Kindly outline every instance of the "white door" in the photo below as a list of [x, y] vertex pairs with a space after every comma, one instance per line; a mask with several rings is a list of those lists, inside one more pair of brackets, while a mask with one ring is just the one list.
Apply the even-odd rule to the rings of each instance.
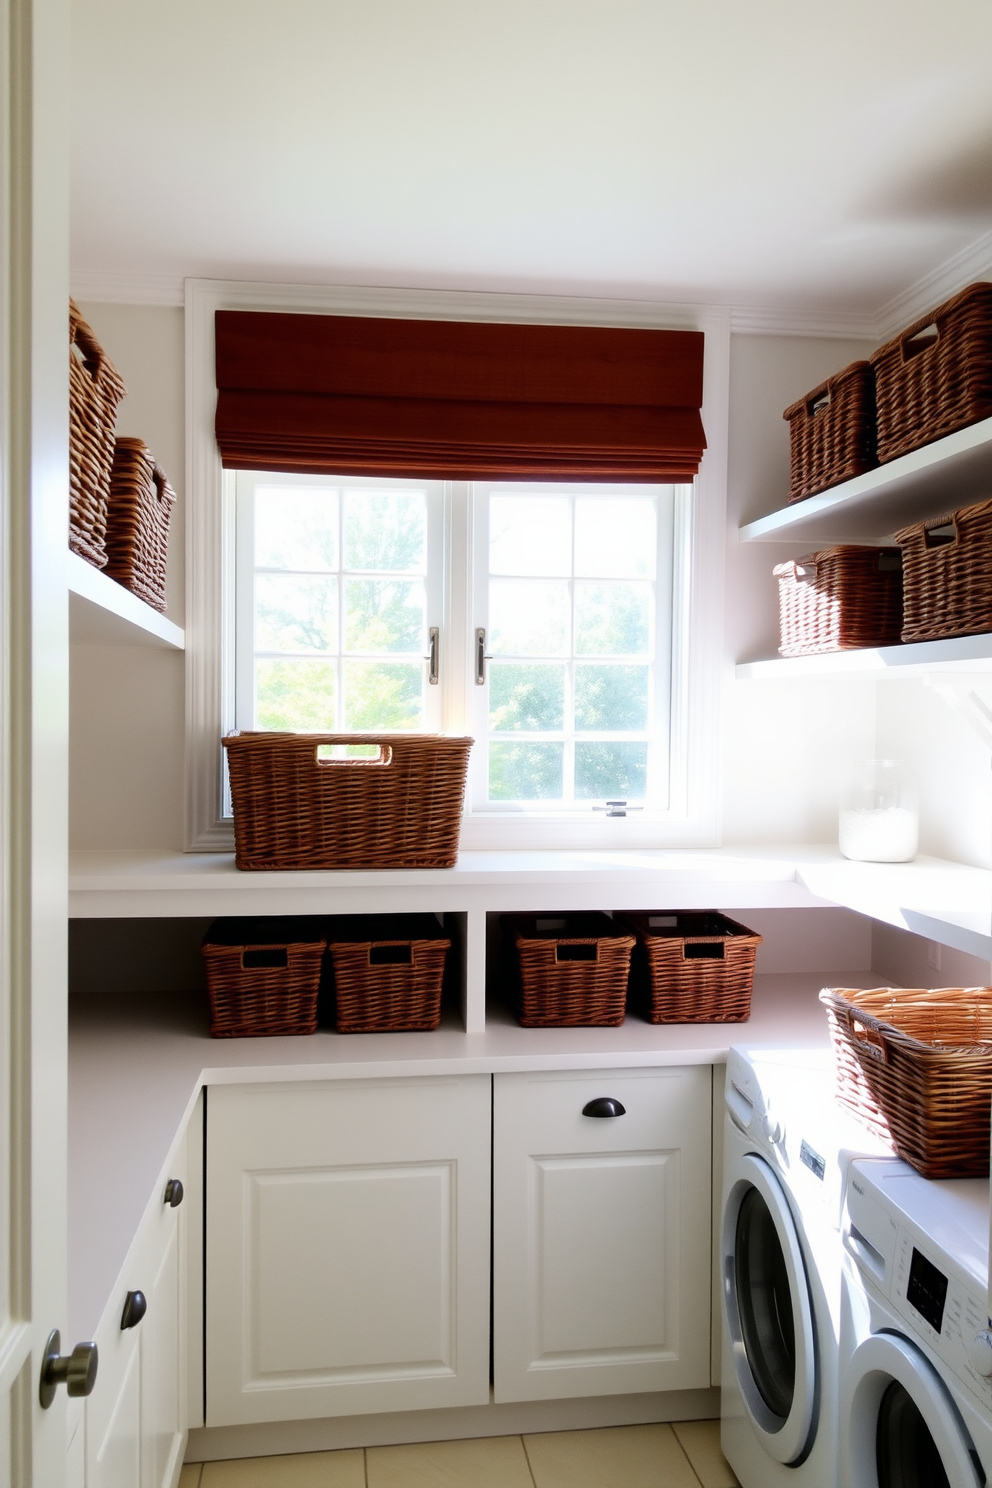
[[706, 1387], [710, 1377], [711, 1071], [706, 1067], [496, 1076], [494, 1084], [494, 1383], [497, 1402]]
[[[3, 104], [0, 114], [0, 670], [0, 1123], [0, 1484], [57, 1488], [66, 1475], [66, 1389], [60, 1386], [49, 1409], [42, 1409], [38, 1386], [48, 1334], [66, 1323], [66, 905], [68, 650], [66, 572], [68, 512], [68, 7], [63, 0], [0, 0], [0, 50]], [[63, 1353], [78, 1342], [62, 1336]]]
[[485, 1403], [489, 1396], [490, 1079], [485, 1076], [213, 1086], [207, 1091], [206, 1426]]

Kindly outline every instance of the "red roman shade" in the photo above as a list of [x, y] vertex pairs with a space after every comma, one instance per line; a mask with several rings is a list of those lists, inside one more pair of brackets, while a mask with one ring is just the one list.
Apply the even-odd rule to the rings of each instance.
[[227, 468], [460, 479], [549, 478], [668, 482], [690, 480], [696, 471], [706, 442], [700, 417], [704, 338], [702, 332], [461, 322], [228, 311], [216, 312], [217, 440]]

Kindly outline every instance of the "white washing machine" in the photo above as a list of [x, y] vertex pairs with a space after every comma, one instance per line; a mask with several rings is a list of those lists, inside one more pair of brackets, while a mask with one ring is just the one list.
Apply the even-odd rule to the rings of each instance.
[[849, 1171], [844, 1243], [847, 1254], [841, 1341], [840, 1463], [843, 1488], [983, 1488], [992, 1482], [992, 1334], [988, 1314], [989, 1182], [985, 1180], [926, 1181], [904, 1162], [890, 1161], [853, 1162]]
[[852, 1156], [866, 1152], [885, 1153], [885, 1146], [843, 1115], [834, 1103], [832, 1062], [828, 1049], [755, 1051], [732, 1048], [728, 1056], [721, 1238], [723, 1325], [721, 1416], [721, 1447], [744, 1488], [837, 1488], [838, 1344], [843, 1251], [840, 1236], [845, 1171]]

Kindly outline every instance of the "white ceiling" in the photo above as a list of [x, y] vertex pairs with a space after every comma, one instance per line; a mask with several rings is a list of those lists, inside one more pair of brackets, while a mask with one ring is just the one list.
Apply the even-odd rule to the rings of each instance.
[[874, 316], [912, 285], [992, 234], [992, 2], [985, 0], [355, 0], [73, 0], [73, 268], [75, 280], [112, 291], [142, 282], [164, 296], [186, 276], [545, 293], [685, 301]]

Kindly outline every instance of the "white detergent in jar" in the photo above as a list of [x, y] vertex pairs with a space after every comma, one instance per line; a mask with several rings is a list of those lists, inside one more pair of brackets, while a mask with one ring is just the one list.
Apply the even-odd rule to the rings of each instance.
[[850, 772], [841, 801], [838, 823], [838, 843], [841, 853], [850, 860], [873, 862], [907, 862], [916, 855], [918, 842], [918, 815], [915, 783], [899, 763], [893, 760], [860, 761]]

